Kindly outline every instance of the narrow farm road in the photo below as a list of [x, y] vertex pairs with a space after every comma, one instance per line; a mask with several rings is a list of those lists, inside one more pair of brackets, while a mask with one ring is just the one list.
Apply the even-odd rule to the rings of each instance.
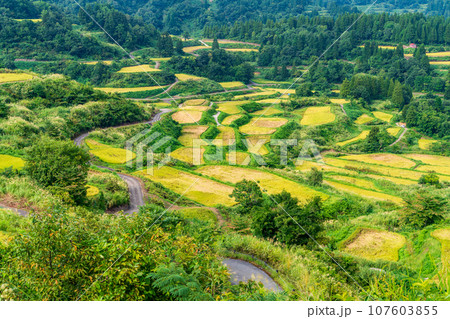
[[281, 287], [265, 272], [252, 264], [242, 260], [225, 258], [222, 263], [228, 268], [231, 275], [231, 280], [232, 284], [237, 284], [251, 280], [262, 283], [266, 289], [271, 291], [278, 292], [282, 291]]
[[393, 146], [400, 142], [408, 130], [409, 129], [405, 127], [403, 131], [399, 137], [395, 142], [390, 145], [391, 146]]
[[343, 104], [340, 104], [340, 106], [343, 112], [347, 117], [348, 115], [346, 111], [345, 112], [344, 105]]
[[24, 210], [11, 207], [0, 204], [0, 208], [3, 209], [11, 210], [12, 211], [20, 215], [21, 216], [25, 217], [29, 215], [29, 212]]
[[220, 111], [212, 117], [215, 119], [217, 126], [221, 126], [221, 124], [220, 124], [218, 119], [221, 113]]

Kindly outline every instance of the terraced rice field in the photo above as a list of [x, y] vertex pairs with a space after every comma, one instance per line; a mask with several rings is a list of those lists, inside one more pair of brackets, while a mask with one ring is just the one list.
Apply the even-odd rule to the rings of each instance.
[[450, 65], [450, 61], [432, 61], [431, 60], [430, 65]]
[[432, 171], [438, 173], [438, 174], [449, 175], [446, 179], [444, 176], [439, 177], [443, 180], [449, 180], [450, 176], [450, 166], [445, 166], [427, 165], [422, 165], [415, 169], [418, 171], [425, 172], [430, 172]]
[[346, 99], [330, 99], [331, 103], [337, 104], [342, 105], [340, 104], [345, 104], [350, 103], [350, 101]]
[[392, 120], [393, 116], [394, 115], [390, 114], [384, 112], [374, 111], [373, 114], [375, 117], [381, 120], [386, 122], [390, 122]]
[[147, 169], [136, 173], [155, 182], [161, 183], [165, 187], [183, 196], [206, 206], [214, 206], [218, 204], [222, 204], [227, 206], [231, 206], [235, 204], [234, 200], [228, 196], [233, 192], [233, 187], [202, 177], [169, 167], [165, 166], [160, 168], [155, 168], [152, 174], [148, 174]]
[[237, 114], [242, 112], [242, 110], [238, 107], [240, 106], [249, 103], [248, 101], [228, 101], [230, 102], [225, 102], [218, 104], [218, 111], [229, 114]]
[[4, 170], [4, 169], [12, 167], [14, 169], [18, 169], [16, 170], [22, 169], [25, 165], [25, 161], [18, 157], [16, 157], [8, 155], [1, 155], [0, 153], [0, 171]]
[[170, 103], [160, 102], [155, 102], [157, 103], [152, 103], [150, 104], [158, 108], [170, 108], [171, 106], [171, 104]]
[[265, 145], [270, 142], [270, 135], [251, 135], [246, 137], [246, 144], [249, 153], [258, 154], [262, 156], [266, 155], [270, 152], [269, 151]]
[[193, 145], [193, 140], [195, 139], [199, 139], [202, 134], [208, 129], [208, 126], [204, 125], [194, 125], [192, 126], [184, 126], [182, 129], [182, 134], [178, 139], [179, 142], [184, 146], [188, 147], [192, 147]]
[[0, 83], [15, 82], [31, 80], [33, 77], [32, 75], [24, 73], [0, 73]]
[[93, 197], [99, 194], [100, 192], [98, 188], [94, 186], [91, 185], [87, 185], [87, 197]]
[[149, 87], [145, 87], [129, 88], [94, 88], [97, 90], [104, 91], [102, 92], [109, 93], [118, 93], [118, 94], [122, 93], [139, 92], [152, 91], [162, 89], [166, 88], [165, 87], [153, 86]]
[[187, 111], [180, 110], [173, 114], [172, 115], [172, 119], [177, 122], [181, 124], [191, 124], [196, 123], [201, 120], [203, 114], [204, 113], [200, 111], [196, 111], [186, 110]]
[[391, 128], [388, 128], [387, 131], [389, 135], [390, 133], [390, 135], [395, 137], [398, 136], [399, 132], [400, 133], [401, 128], [399, 127], [395, 127]]
[[355, 161], [372, 164], [381, 165], [400, 168], [413, 168], [417, 164], [413, 161], [397, 155], [385, 153], [379, 153], [377, 154], [369, 154], [355, 155], [351, 155], [340, 157], [342, 159]]
[[214, 145], [219, 146], [227, 146], [235, 144], [235, 138], [236, 138], [234, 129], [230, 127], [224, 126], [223, 126], [218, 127], [218, 128], [220, 132], [216, 138], [213, 142]]
[[369, 134], [371, 132], [368, 130], [364, 130], [366, 131], [361, 132], [357, 137], [350, 139], [346, 141], [336, 143], [336, 145], [341, 146], [345, 146], [352, 143], [357, 142], [361, 140], [365, 140]]
[[199, 80], [203, 80], [204, 78], [192, 75], [186, 74], [175, 74], [175, 75], [179, 81], [184, 81], [193, 80], [197, 81]]
[[254, 118], [247, 124], [239, 128], [240, 132], [245, 134], [252, 135], [263, 135], [272, 134], [280, 127], [286, 124], [288, 121], [287, 119], [275, 118], [268, 118], [262, 117], [260, 118]]
[[102, 63], [106, 65], [112, 65], [113, 61], [107, 60], [105, 61], [94, 61], [82, 62], [83, 64], [90, 65], [95, 65], [99, 63]]
[[204, 49], [209, 49], [212, 47], [200, 46], [194, 46], [190, 47], [184, 47], [183, 50], [185, 53], [192, 53], [199, 50]]
[[405, 237], [399, 234], [382, 230], [368, 229], [358, 229], [351, 237], [345, 245], [344, 251], [355, 256], [374, 261], [380, 260], [396, 262], [399, 258], [399, 251], [406, 243]]
[[152, 61], [160, 61], [160, 62], [164, 61], [168, 61], [172, 58], [168, 57], [165, 57], [167, 58], [151, 58]]
[[361, 115], [356, 121], [355, 119], [355, 122], [356, 124], [361, 125], [365, 124], [374, 120], [373, 118], [366, 114]]
[[226, 48], [225, 50], [229, 52], [259, 52], [259, 50], [257, 49], [241, 48]]
[[250, 180], [257, 181], [262, 188], [267, 190], [269, 194], [276, 194], [280, 193], [284, 190], [292, 194], [293, 197], [297, 197], [299, 201], [304, 202], [316, 196], [320, 196], [326, 200], [329, 196], [287, 179], [283, 178], [271, 173], [253, 169], [229, 166], [210, 165], [212, 166], [205, 166], [197, 169], [197, 172], [207, 176], [214, 177], [214, 178], [235, 184], [245, 179]]
[[274, 107], [268, 107], [261, 110], [257, 111], [251, 114], [255, 116], [271, 116], [276, 114], [280, 114], [284, 112]]
[[431, 146], [432, 144], [437, 142], [436, 140], [430, 139], [421, 138], [418, 142], [419, 148], [423, 150], [428, 150]]
[[282, 100], [283, 99], [277, 98], [273, 98], [275, 99], [267, 99], [259, 100], [258, 103], [261, 104], [280, 104]]
[[277, 94], [277, 92], [273, 91], [265, 91], [261, 92], [257, 92], [243, 95], [239, 95], [234, 97], [235, 100], [240, 100], [248, 98], [253, 98], [260, 97], [269, 96]]
[[245, 152], [238, 151], [236, 152], [227, 153], [226, 157], [227, 163], [229, 163], [231, 165], [244, 165], [244, 166], [249, 164], [251, 160], [251, 155]]
[[204, 148], [201, 148], [186, 147], [182, 148], [179, 148], [174, 151], [170, 154], [171, 157], [180, 161], [194, 165], [201, 165], [205, 163], [204, 158], [204, 152], [205, 152]]
[[379, 201], [389, 201], [401, 205], [404, 203], [402, 199], [398, 197], [382, 193], [372, 191], [363, 189], [358, 187], [352, 186], [329, 180], [326, 180], [325, 183], [331, 186], [340, 191], [360, 196], [362, 197]]
[[118, 73], [135, 73], [154, 72], [161, 72], [161, 70], [160, 69], [156, 69], [147, 64], [143, 64], [143, 65], [127, 67], [125, 67], [118, 71]]
[[226, 117], [222, 122], [223, 125], [230, 125], [235, 121], [241, 118], [244, 115], [238, 114], [234, 114], [236, 115], [231, 115]]
[[406, 154], [402, 156], [415, 160], [420, 161], [426, 164], [440, 166], [450, 167], [450, 157], [440, 156], [436, 155], [416, 154]]
[[34, 23], [42, 22], [42, 19], [13, 19], [16, 21], [30, 21]]
[[207, 104], [207, 100], [203, 99], [191, 99], [193, 100], [189, 100], [185, 102], [184, 102], [183, 106], [200, 106], [205, 105]]
[[303, 115], [303, 116], [300, 123], [301, 125], [310, 126], [316, 126], [330, 123], [334, 122], [336, 118], [335, 114], [332, 113], [330, 107], [308, 107]]
[[384, 181], [385, 180], [386, 180], [398, 185], [417, 185], [417, 181], [393, 177], [376, 175], [370, 174], [365, 175], [370, 178], [371, 178]]
[[90, 149], [90, 153], [97, 157], [101, 160], [106, 163], [115, 164], [123, 164], [127, 162], [136, 158], [136, 154], [130, 151], [124, 149], [116, 148], [112, 147], [90, 139], [85, 142]]
[[449, 274], [450, 262], [450, 229], [448, 228], [446, 229], [440, 229], [436, 230], [431, 233], [432, 237], [433, 237], [440, 241], [441, 245], [441, 263], [442, 263], [440, 272], [441, 276], [445, 278], [446, 281]]
[[296, 94], [296, 90], [294, 89], [286, 89], [272, 88], [268, 88], [265, 90], [278, 92], [280, 93], [283, 94]]
[[235, 81], [233, 82], [219, 82], [219, 83], [223, 88], [228, 89], [234, 89], [238, 88], [245, 87], [245, 84], [243, 82]]
[[374, 183], [374, 182], [359, 178], [349, 176], [339, 175], [331, 175], [326, 177], [327, 180], [331, 179], [334, 180], [340, 181], [359, 187], [369, 189], [375, 189], [376, 187]]

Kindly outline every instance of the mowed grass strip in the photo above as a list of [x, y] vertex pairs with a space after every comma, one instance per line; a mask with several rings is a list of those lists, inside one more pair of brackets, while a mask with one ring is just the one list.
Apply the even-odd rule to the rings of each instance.
[[184, 110], [180, 110], [173, 114], [172, 115], [172, 119], [180, 124], [192, 124], [197, 122], [201, 120], [203, 114], [204, 113], [200, 111]]
[[204, 166], [196, 170], [201, 174], [212, 177], [216, 179], [221, 180], [235, 184], [245, 179], [252, 181], [257, 181], [262, 188], [267, 190], [269, 194], [276, 194], [280, 193], [284, 190], [292, 194], [293, 197], [297, 197], [300, 201], [304, 203], [316, 196], [322, 197], [325, 201], [329, 196], [305, 186], [271, 173], [253, 169], [230, 166], [210, 165], [212, 166]]
[[208, 128], [208, 126], [204, 125], [194, 125], [192, 126], [184, 126], [182, 129], [182, 134], [178, 139], [179, 142], [183, 145], [187, 147], [192, 147], [193, 145], [193, 140], [196, 139], [200, 139], [200, 137]]
[[275, 118], [269, 118], [261, 117], [259, 118], [254, 118], [247, 124], [239, 128], [240, 132], [245, 134], [252, 135], [265, 135], [272, 134], [280, 127], [286, 124], [288, 121], [287, 119]]
[[23, 73], [0, 73], [0, 83], [17, 82], [21, 81], [25, 81], [33, 79], [33, 76], [29, 74]]
[[383, 230], [369, 229], [358, 229], [355, 233], [351, 235], [343, 250], [348, 253], [364, 259], [375, 261], [380, 260], [395, 262], [399, 260], [399, 251], [406, 243], [405, 237], [399, 234]]
[[362, 115], [356, 120], [355, 121], [356, 124], [361, 125], [365, 124], [374, 120], [375, 119], [366, 114], [364, 114]]
[[10, 168], [19, 170], [23, 168], [25, 164], [25, 161], [18, 157], [7, 155], [1, 155], [0, 153], [0, 171], [1, 171], [7, 168]]
[[85, 141], [86, 145], [90, 148], [90, 153], [97, 157], [101, 160], [106, 163], [115, 164], [125, 164], [128, 160], [136, 159], [136, 154], [130, 151], [123, 149], [119, 148], [115, 148], [101, 143], [90, 139]]
[[192, 165], [201, 165], [205, 163], [204, 159], [204, 155], [205, 149], [201, 147], [186, 147], [182, 148], [179, 148], [169, 154], [173, 158], [183, 162], [188, 163]]
[[238, 107], [240, 106], [249, 103], [248, 101], [227, 101], [229, 102], [225, 102], [218, 104], [218, 111], [229, 114], [237, 114], [242, 112], [242, 110]]
[[390, 122], [392, 120], [393, 116], [393, 115], [388, 113], [376, 111], [373, 112], [373, 114], [376, 118], [386, 122]]
[[241, 118], [244, 115], [238, 114], [234, 114], [236, 115], [231, 115], [226, 117], [222, 122], [221, 124], [226, 125], [230, 125], [235, 121]]
[[145, 64], [141, 65], [128, 67], [125, 67], [118, 71], [117, 73], [135, 73], [154, 72], [161, 72], [161, 70], [160, 69], [156, 69], [147, 64]]
[[218, 127], [218, 128], [220, 132], [217, 136], [215, 140], [213, 141], [213, 145], [220, 146], [227, 146], [235, 144], [235, 138], [236, 138], [234, 129], [230, 127], [222, 126]]
[[94, 88], [97, 90], [104, 91], [102, 92], [109, 93], [124, 93], [137, 92], [152, 91], [160, 89], [164, 89], [164, 87], [154, 86], [149, 86], [151, 87], [147, 87], [127, 88]]
[[310, 126], [316, 126], [330, 123], [334, 122], [336, 118], [335, 114], [332, 113], [330, 107], [310, 107], [308, 108], [307, 108], [304, 114], [300, 123], [301, 125]]
[[351, 144], [357, 142], [361, 140], [365, 140], [369, 134], [370, 132], [369, 130], [365, 130], [362, 132], [357, 136], [353, 138], [346, 141], [336, 143], [336, 145], [341, 146], [345, 146], [349, 144]]
[[341, 157], [341, 159], [350, 160], [366, 163], [373, 164], [381, 165], [400, 168], [413, 168], [417, 164], [413, 161], [394, 154], [384, 153], [377, 153], [375, 154], [348, 155]]
[[228, 196], [233, 192], [233, 187], [202, 177], [170, 167], [165, 166], [160, 168], [155, 168], [149, 172], [148, 170], [138, 171], [137, 174], [155, 182], [160, 183], [165, 187], [185, 197], [197, 202], [203, 205], [211, 207], [220, 204], [227, 206], [231, 206], [235, 204], [234, 200]]

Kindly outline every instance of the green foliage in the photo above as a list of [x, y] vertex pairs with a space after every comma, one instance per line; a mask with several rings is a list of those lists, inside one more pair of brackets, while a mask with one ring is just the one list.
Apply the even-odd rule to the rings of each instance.
[[205, 94], [223, 91], [223, 88], [216, 82], [209, 80], [203, 80], [195, 81], [197, 80], [191, 80], [179, 82], [175, 85], [171, 91], [171, 94], [174, 95], [187, 96], [192, 95]]
[[319, 186], [322, 184], [323, 180], [323, 172], [320, 170], [314, 167], [313, 167], [310, 172], [309, 171], [306, 177], [308, 184], [312, 185], [313, 186]]
[[404, 225], [414, 228], [421, 228], [438, 222], [444, 219], [444, 214], [448, 211], [447, 200], [439, 195], [435, 195], [424, 192], [418, 192], [411, 197], [411, 198], [407, 200], [407, 204], [403, 212], [402, 221]]
[[58, 141], [43, 137], [27, 150], [25, 169], [28, 175], [32, 178], [39, 184], [50, 189], [54, 193], [66, 200], [72, 200], [76, 203], [81, 203], [85, 200], [87, 179], [90, 158], [88, 153], [75, 145], [70, 141]]
[[440, 185], [439, 181], [439, 177], [435, 172], [431, 172], [425, 175], [422, 175], [420, 179], [419, 180], [419, 184], [424, 185], [431, 185], [438, 186]]
[[255, 102], [251, 102], [240, 106], [245, 112], [252, 113], [264, 109], [257, 103]]

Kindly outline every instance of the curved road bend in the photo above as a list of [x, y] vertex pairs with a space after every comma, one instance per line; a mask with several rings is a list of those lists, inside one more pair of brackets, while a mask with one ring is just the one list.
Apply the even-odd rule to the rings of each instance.
[[250, 263], [242, 260], [225, 258], [222, 262], [228, 269], [231, 275], [231, 283], [235, 285], [239, 284], [241, 282], [246, 282], [250, 280], [257, 282], [261, 282], [267, 290], [275, 292], [280, 292], [283, 290], [281, 288], [267, 273]]

